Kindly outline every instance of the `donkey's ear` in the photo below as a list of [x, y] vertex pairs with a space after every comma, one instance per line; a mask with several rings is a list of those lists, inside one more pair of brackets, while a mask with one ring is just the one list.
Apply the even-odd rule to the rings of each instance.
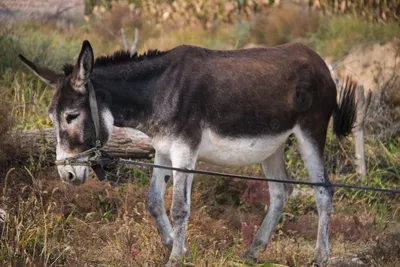
[[62, 74], [59, 74], [54, 71], [44, 67], [42, 67], [32, 62], [24, 57], [23, 55], [19, 54], [18, 56], [21, 61], [34, 73], [42, 80], [49, 85], [56, 88], [57, 82], [62, 76]]
[[84, 84], [85, 86], [85, 84], [88, 80], [91, 73], [93, 69], [94, 61], [94, 56], [92, 48], [89, 42], [90, 41], [85, 40], [82, 45], [82, 48], [76, 64], [74, 67], [74, 69], [71, 82], [72, 82], [72, 87], [76, 90], [84, 92], [85, 90]]

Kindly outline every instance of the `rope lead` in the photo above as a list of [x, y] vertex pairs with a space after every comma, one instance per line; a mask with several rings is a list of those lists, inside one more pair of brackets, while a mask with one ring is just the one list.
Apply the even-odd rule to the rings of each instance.
[[394, 194], [400, 194], [400, 189], [395, 189], [377, 188], [364, 186], [352, 185], [336, 183], [317, 183], [304, 181], [282, 180], [275, 179], [269, 178], [259, 178], [250, 176], [227, 174], [225, 173], [196, 170], [186, 169], [148, 163], [129, 160], [120, 158], [118, 162], [127, 165], [145, 166], [148, 167], [157, 168], [176, 171], [187, 173], [197, 174], [204, 175], [208, 175], [233, 178], [247, 180], [262, 181], [282, 183], [288, 184], [303, 185], [313, 186], [334, 187], [338, 187], [350, 189], [355, 189], [369, 191], [373, 191]]

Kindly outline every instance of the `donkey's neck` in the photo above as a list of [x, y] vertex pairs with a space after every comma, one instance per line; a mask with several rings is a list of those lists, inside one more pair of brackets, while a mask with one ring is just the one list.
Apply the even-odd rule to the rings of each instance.
[[152, 100], [157, 92], [162, 89], [162, 84], [160, 81], [161, 75], [170, 64], [171, 62], [165, 55], [140, 61], [131, 61], [120, 64], [116, 64], [104, 66], [100, 66], [94, 69], [91, 79], [96, 92], [96, 97], [102, 106], [110, 111], [114, 119], [114, 125], [120, 127], [135, 127], [145, 131], [147, 120], [152, 116], [153, 110]]

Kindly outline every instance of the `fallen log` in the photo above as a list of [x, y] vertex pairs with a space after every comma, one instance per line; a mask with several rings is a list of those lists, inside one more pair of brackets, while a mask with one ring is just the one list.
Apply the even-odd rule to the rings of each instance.
[[[14, 131], [10, 132], [10, 142], [7, 142], [9, 146], [15, 147], [13, 149], [17, 153], [12, 153], [12, 157], [16, 159], [31, 158], [39, 158], [46, 161], [50, 160], [54, 161], [55, 157], [56, 139], [54, 128], [47, 128], [45, 129], [36, 130]], [[104, 148], [105, 151], [114, 156], [118, 157], [135, 159], [142, 158], [149, 158], [154, 154], [154, 150], [151, 145], [151, 139], [143, 133], [135, 129], [114, 127], [112, 135], [110, 139]]]

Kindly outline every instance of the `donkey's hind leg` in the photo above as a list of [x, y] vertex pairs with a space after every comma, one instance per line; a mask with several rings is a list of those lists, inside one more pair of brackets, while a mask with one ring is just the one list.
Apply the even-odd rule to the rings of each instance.
[[[318, 133], [316, 129], [313, 131], [308, 132], [298, 128], [294, 131], [300, 152], [306, 168], [313, 182], [324, 183], [329, 183], [329, 179], [325, 170], [323, 154], [326, 137], [326, 127], [321, 126]], [[319, 266], [323, 265], [328, 259], [329, 254], [328, 233], [328, 225], [331, 213], [333, 212], [333, 189], [330, 187], [314, 187], [314, 196], [316, 201], [319, 218], [317, 242], [315, 251], [314, 262]]]
[[[292, 186], [288, 184], [269, 182], [270, 202], [270, 206], [267, 214], [263, 221], [262, 225], [258, 231], [252, 244], [245, 253], [243, 257], [256, 261], [261, 250], [265, 249], [280, 219], [288, 199], [292, 191]], [[286, 171], [284, 157], [284, 144], [277, 151], [262, 163], [263, 170], [267, 178], [271, 178], [283, 180], [288, 180], [289, 178]]]
[[[172, 177], [172, 171], [158, 168], [154, 168], [153, 171], [150, 188], [148, 195], [147, 203], [149, 212], [153, 216], [156, 221], [159, 231], [161, 232], [163, 244], [170, 250], [172, 250], [173, 242], [172, 232], [172, 228], [168, 218], [166, 212], [164, 205], [164, 197], [167, 183], [168, 179]], [[155, 158], [155, 164], [162, 165], [171, 166], [171, 162], [168, 157], [156, 153]]]

